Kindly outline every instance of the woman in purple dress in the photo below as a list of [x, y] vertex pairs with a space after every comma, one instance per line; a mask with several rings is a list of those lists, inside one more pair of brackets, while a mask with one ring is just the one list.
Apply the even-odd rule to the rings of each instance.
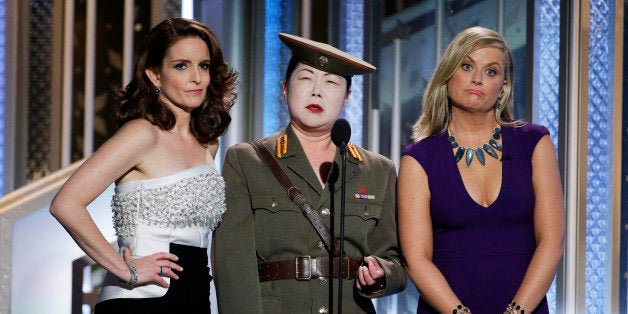
[[564, 213], [561, 184], [555, 151], [547, 129], [541, 126], [514, 120], [511, 114], [513, 107], [513, 58], [507, 43], [500, 34], [482, 27], [473, 27], [463, 31], [454, 38], [444, 53], [423, 96], [421, 116], [413, 129], [415, 142], [405, 148], [400, 165], [398, 185], [399, 225], [401, 249], [407, 261], [408, 273], [420, 292], [418, 313], [548, 313], [545, 295], [550, 286], [563, 251]]

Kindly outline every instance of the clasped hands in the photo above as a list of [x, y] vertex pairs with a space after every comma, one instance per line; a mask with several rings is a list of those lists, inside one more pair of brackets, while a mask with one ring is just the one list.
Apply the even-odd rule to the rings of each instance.
[[367, 290], [369, 294], [377, 294], [381, 292], [385, 287], [385, 282], [384, 271], [379, 264], [375, 258], [371, 256], [366, 256], [368, 257], [364, 257], [364, 265], [359, 267], [356, 276], [356, 288], [361, 291], [366, 292]]

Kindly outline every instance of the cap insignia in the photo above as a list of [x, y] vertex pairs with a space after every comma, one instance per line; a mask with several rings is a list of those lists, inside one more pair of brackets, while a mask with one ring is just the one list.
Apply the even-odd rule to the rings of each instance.
[[319, 66], [322, 68], [326, 67], [328, 63], [328, 58], [325, 56], [320, 56], [318, 60]]

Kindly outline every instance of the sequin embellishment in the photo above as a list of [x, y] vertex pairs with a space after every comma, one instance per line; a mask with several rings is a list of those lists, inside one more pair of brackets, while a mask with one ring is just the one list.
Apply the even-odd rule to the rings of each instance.
[[141, 189], [127, 193], [115, 194], [112, 199], [113, 221], [117, 236], [130, 237], [135, 236], [135, 231], [138, 223], [142, 223], [164, 227], [182, 228], [191, 226], [204, 227], [214, 230], [220, 222], [226, 210], [224, 190], [225, 186], [223, 178], [217, 172], [213, 171], [182, 179], [172, 184], [159, 186], [154, 188]]

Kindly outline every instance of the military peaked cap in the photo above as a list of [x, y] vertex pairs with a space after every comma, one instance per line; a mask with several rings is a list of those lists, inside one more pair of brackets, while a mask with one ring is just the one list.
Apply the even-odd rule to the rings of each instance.
[[326, 72], [347, 76], [359, 75], [373, 72], [377, 69], [369, 63], [327, 44], [318, 42], [290, 34], [280, 33], [279, 36], [283, 43], [291, 49], [292, 53], [305, 63], [313, 67]]

